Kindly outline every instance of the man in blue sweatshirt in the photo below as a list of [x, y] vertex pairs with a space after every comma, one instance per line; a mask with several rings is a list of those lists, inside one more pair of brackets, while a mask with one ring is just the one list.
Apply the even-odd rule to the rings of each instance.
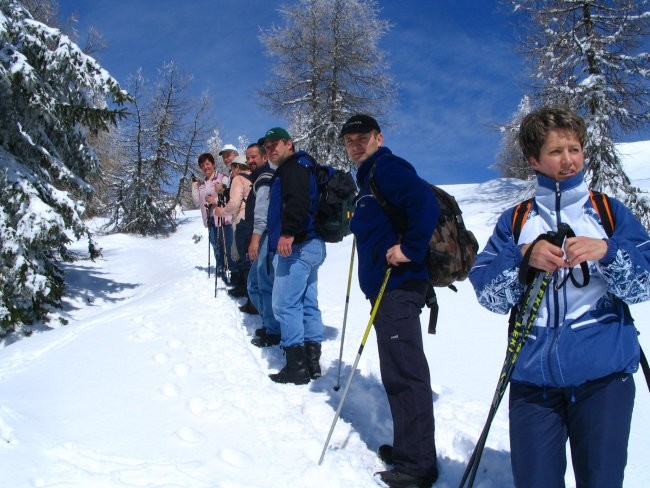
[[324, 328], [318, 302], [318, 270], [326, 256], [325, 243], [315, 230], [315, 214], [318, 202], [318, 189], [315, 176], [313, 159], [304, 151], [296, 151], [293, 141], [287, 131], [281, 128], [272, 128], [264, 135], [264, 146], [269, 159], [277, 168], [271, 181], [267, 223], [269, 252], [274, 253], [273, 266], [275, 273], [272, 295], [273, 313], [280, 325], [281, 340], [280, 345], [285, 351], [287, 365], [278, 372], [269, 376], [276, 383], [305, 384], [322, 376], [319, 363]]
[[[439, 210], [436, 199], [428, 184], [419, 177], [411, 164], [393, 154], [387, 147], [383, 147], [383, 136], [376, 120], [368, 115], [359, 114], [349, 118], [343, 126], [340, 134], [349, 157], [358, 167], [357, 180], [360, 191], [350, 227], [356, 238], [359, 261], [359, 281], [362, 291], [372, 303], [376, 300], [388, 266], [393, 268], [374, 321], [377, 339], [382, 381], [387, 394], [394, 425], [393, 445], [382, 445], [379, 449], [380, 458], [393, 466], [392, 470], [376, 473], [388, 487], [430, 487], [438, 477], [434, 431], [433, 401], [428, 364], [424, 352], [419, 316], [425, 303], [428, 275], [424, 262], [430, 239], [437, 223]], [[374, 196], [370, 187], [371, 178], [384, 199], [399, 211], [402, 219], [399, 229], [395, 228], [389, 216]]]

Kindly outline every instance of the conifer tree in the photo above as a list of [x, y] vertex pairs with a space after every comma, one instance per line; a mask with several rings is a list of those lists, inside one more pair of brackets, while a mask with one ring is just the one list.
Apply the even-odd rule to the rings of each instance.
[[639, 189], [633, 186], [624, 171], [614, 144], [616, 137], [629, 131], [637, 131], [648, 126], [650, 119], [650, 54], [640, 48], [650, 33], [650, 4], [648, 0], [507, 0], [522, 17], [521, 27], [524, 34], [521, 51], [533, 62], [534, 105], [553, 103], [568, 105], [585, 117], [589, 133], [589, 142], [585, 150], [587, 159], [585, 168], [587, 180], [593, 189], [603, 191], [622, 200], [646, 226], [650, 229], [650, 209], [646, 198]]
[[523, 119], [531, 110], [529, 97], [524, 96], [521, 101], [516, 112], [509, 123], [498, 127], [502, 135], [501, 146], [497, 157], [497, 161], [495, 167], [499, 172], [500, 176], [508, 178], [515, 178], [524, 180], [528, 180], [534, 178], [534, 172], [531, 167], [529, 162], [524, 158], [518, 143], [518, 137], [519, 127]]
[[60, 262], [75, 259], [69, 247], [72, 238], [87, 238], [90, 256], [95, 258], [99, 253], [82, 218], [85, 208], [73, 195], [92, 191], [87, 179], [98, 171], [98, 160], [87, 142], [88, 135], [109, 129], [121, 114], [121, 109], [107, 109], [106, 98], [119, 107], [129, 96], [103, 68], [60, 31], [35, 20], [21, 3], [13, 0], [0, 0], [0, 318], [1, 334], [45, 318], [52, 307], [59, 306], [64, 290], [64, 278]]
[[394, 99], [394, 84], [389, 76], [384, 54], [377, 45], [389, 28], [389, 24], [378, 17], [379, 8], [375, 0], [300, 0], [294, 4], [279, 9], [284, 21], [283, 27], [272, 27], [260, 37], [270, 56], [277, 57], [272, 79], [261, 93], [266, 105], [275, 113], [286, 116], [290, 123], [292, 135], [300, 147], [308, 151], [320, 162], [339, 167], [346, 166], [347, 157], [338, 137], [341, 126], [352, 113], [363, 112], [379, 116]]
[[127, 121], [121, 127], [122, 132], [123, 158], [111, 174], [112, 195], [108, 205], [109, 219], [105, 229], [112, 232], [121, 232], [145, 235], [163, 235], [176, 229], [177, 223], [177, 212], [180, 207], [184, 187], [189, 185], [190, 165], [194, 163], [198, 149], [207, 136], [209, 97], [205, 94], [197, 101], [188, 96], [187, 92], [191, 79], [179, 71], [174, 62], [162, 65], [160, 76], [152, 89], [140, 70], [131, 80], [130, 90], [134, 99]]

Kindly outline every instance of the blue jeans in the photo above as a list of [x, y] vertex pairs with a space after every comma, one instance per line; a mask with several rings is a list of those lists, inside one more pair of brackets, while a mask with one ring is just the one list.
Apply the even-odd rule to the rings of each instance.
[[272, 300], [273, 312], [281, 327], [281, 347], [289, 347], [295, 345], [302, 345], [305, 341], [322, 342], [324, 328], [317, 298], [318, 269], [326, 257], [325, 242], [318, 238], [292, 245], [292, 254], [284, 258], [276, 253], [273, 260], [275, 272]]
[[250, 300], [257, 309], [261, 316], [264, 327], [269, 334], [280, 334], [280, 325], [273, 314], [272, 301], [272, 297], [274, 278], [274, 274], [272, 261], [274, 253], [269, 253], [267, 245], [267, 236], [265, 233], [260, 240], [258, 258], [252, 264], [248, 277], [247, 286]]

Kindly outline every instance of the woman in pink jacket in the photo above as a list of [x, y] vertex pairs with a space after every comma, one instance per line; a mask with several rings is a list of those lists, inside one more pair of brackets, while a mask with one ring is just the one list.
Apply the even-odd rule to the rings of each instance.
[[204, 175], [203, 181], [193, 178], [191, 189], [194, 204], [200, 208], [204, 227], [208, 228], [208, 237], [213, 250], [217, 265], [217, 274], [222, 275], [224, 267], [223, 236], [220, 231], [221, 223], [212, 218], [212, 209], [224, 204], [225, 200], [222, 195], [224, 186], [227, 186], [229, 180], [227, 176], [221, 173], [216, 171], [215, 161], [212, 153], [202, 153], [198, 159], [198, 164]]
[[247, 272], [250, 267], [250, 263], [247, 258], [245, 249], [238, 249], [236, 245], [237, 241], [237, 224], [245, 215], [246, 200], [252, 187], [252, 183], [250, 177], [251, 173], [246, 161], [237, 159], [231, 164], [231, 174], [230, 199], [224, 207], [215, 207], [213, 210], [215, 221], [221, 218], [232, 218], [232, 225], [235, 235], [232, 241], [231, 254], [232, 259], [236, 264], [236, 268], [232, 270], [231, 282], [235, 287], [229, 291], [230, 296], [241, 297], [246, 296], [247, 292], [246, 287]]

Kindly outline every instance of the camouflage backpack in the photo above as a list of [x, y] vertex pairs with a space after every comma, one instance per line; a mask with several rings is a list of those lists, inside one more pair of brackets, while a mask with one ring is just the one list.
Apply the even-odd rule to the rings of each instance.
[[[438, 309], [437, 298], [433, 287], [448, 287], [455, 291], [454, 282], [465, 280], [474, 262], [479, 248], [478, 243], [473, 233], [466, 228], [462, 216], [462, 212], [454, 197], [440, 188], [429, 183], [430, 187], [434, 194], [439, 207], [438, 221], [429, 243], [429, 249], [425, 258], [425, 263], [429, 276], [429, 288], [427, 298], [427, 305], [431, 310], [429, 325], [429, 333], [435, 333]], [[374, 165], [370, 172], [370, 189], [380, 205], [385, 210], [398, 234], [404, 232], [406, 228], [406, 221], [399, 210], [382, 196], [374, 180]]]
[[[429, 184], [436, 198], [440, 210], [436, 227], [429, 243], [429, 250], [425, 259], [431, 285], [435, 287], [453, 287], [453, 282], [465, 280], [474, 262], [479, 246], [474, 234], [466, 228], [462, 216], [462, 212], [454, 197], [437, 186]], [[374, 166], [370, 174], [370, 188], [374, 196], [388, 215], [394, 227], [401, 234], [406, 228], [406, 222], [395, 207], [382, 196], [374, 180]]]

